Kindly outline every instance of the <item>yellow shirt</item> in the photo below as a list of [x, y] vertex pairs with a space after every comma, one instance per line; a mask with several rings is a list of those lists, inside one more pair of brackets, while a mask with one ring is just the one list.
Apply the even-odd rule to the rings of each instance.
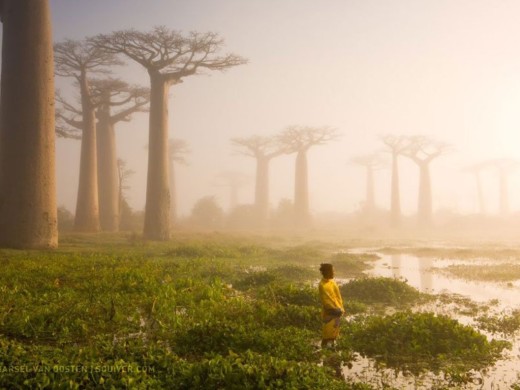
[[322, 279], [319, 284], [319, 293], [323, 308], [322, 315], [325, 315], [325, 310], [330, 309], [339, 308], [344, 313], [343, 301], [338, 287], [336, 283], [333, 279]]

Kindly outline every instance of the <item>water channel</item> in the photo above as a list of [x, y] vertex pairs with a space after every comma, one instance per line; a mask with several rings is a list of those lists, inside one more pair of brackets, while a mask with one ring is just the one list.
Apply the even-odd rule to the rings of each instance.
[[[366, 273], [370, 276], [390, 277], [406, 281], [410, 285], [425, 293], [434, 294], [456, 294], [482, 304], [489, 303], [494, 314], [509, 312], [516, 309], [520, 309], [520, 284], [518, 280], [512, 283], [481, 282], [454, 277], [442, 270], [453, 265], [494, 265], [501, 264], [498, 260], [480, 259], [463, 260], [457, 259], [444, 259], [432, 257], [420, 257], [404, 253], [388, 254], [365, 250], [357, 250], [351, 252], [375, 254], [380, 258], [373, 262], [373, 268]], [[474, 384], [468, 384], [465, 389], [487, 389], [491, 390], [510, 389], [511, 384], [520, 382], [520, 338], [516, 336], [508, 340], [514, 344], [512, 350], [507, 354], [507, 358], [498, 362]], [[344, 375], [351, 380], [366, 380], [375, 376], [378, 378], [374, 384], [389, 380], [394, 387], [402, 389], [428, 389], [432, 382], [427, 380], [422, 385], [401, 376], [390, 378], [394, 375], [389, 372], [376, 372], [371, 361], [367, 359], [360, 359], [351, 370], [345, 368]], [[450, 313], [448, 307], [428, 307], [427, 310], [442, 314], [449, 315], [462, 323], [472, 325], [473, 319], [456, 313]], [[499, 336], [487, 335], [491, 338]], [[501, 263], [511, 263], [505, 260]]]

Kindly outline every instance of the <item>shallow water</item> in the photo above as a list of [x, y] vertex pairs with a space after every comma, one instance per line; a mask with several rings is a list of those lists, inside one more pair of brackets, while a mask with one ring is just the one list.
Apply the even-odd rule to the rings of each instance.
[[442, 269], [454, 265], [482, 265], [497, 264], [497, 261], [475, 260], [456, 260], [439, 259], [428, 257], [421, 257], [405, 254], [396, 254], [388, 255], [377, 253], [381, 258], [373, 263], [374, 267], [368, 274], [374, 276], [394, 277], [406, 280], [408, 284], [424, 292], [435, 294], [444, 293], [459, 294], [481, 303], [487, 302], [491, 300], [498, 300], [501, 308], [520, 308], [520, 286], [516, 283], [504, 283], [473, 281], [449, 276], [442, 273]]
[[[451, 294], [459, 294], [476, 302], [485, 303], [493, 301], [491, 308], [494, 313], [506, 312], [516, 309], [520, 309], [520, 286], [518, 282], [510, 283], [480, 282], [449, 276], [442, 272], [443, 268], [453, 265], [480, 265], [497, 264], [497, 260], [475, 259], [468, 260], [444, 259], [429, 257], [422, 257], [406, 254], [385, 254], [363, 250], [355, 250], [354, 253], [376, 253], [380, 259], [372, 263], [374, 268], [366, 273], [371, 276], [393, 277], [404, 280], [410, 285], [425, 293], [436, 294], [444, 293]], [[486, 373], [481, 376], [482, 383], [468, 384], [464, 389], [487, 389], [491, 390], [510, 389], [511, 384], [518, 383], [520, 371], [520, 337], [508, 339], [514, 344], [506, 359], [500, 361]], [[344, 370], [345, 377], [351, 380], [369, 382], [378, 387], [384, 382], [400, 389], [429, 389], [435, 381], [434, 376], [426, 377], [424, 383], [418, 383], [400, 375], [396, 377], [392, 371], [376, 371], [370, 359], [360, 359], [355, 363], [353, 368]], [[452, 316], [462, 323], [469, 324], [473, 322], [472, 318], [450, 313], [450, 307], [427, 307], [426, 310]], [[488, 335], [492, 338], [501, 337]], [[503, 260], [504, 265], [509, 260]]]

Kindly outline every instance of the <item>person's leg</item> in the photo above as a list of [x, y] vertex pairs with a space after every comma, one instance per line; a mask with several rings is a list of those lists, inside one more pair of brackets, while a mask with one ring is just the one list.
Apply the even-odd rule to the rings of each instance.
[[328, 347], [330, 348], [334, 348], [335, 346], [335, 339], [333, 338], [328, 338], [326, 339], [322, 339], [322, 340], [321, 344], [322, 348]]

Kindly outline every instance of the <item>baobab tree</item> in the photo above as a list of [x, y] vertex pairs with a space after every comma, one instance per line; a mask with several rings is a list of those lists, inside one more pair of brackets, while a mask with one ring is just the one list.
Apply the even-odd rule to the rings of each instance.
[[269, 206], [269, 164], [272, 159], [284, 153], [284, 151], [273, 137], [255, 136], [257, 135], [246, 138], [232, 138], [231, 143], [238, 148], [240, 153], [256, 159], [256, 171], [255, 198], [254, 202], [257, 214], [261, 223], [267, 219]]
[[170, 230], [169, 216], [170, 210], [170, 194], [168, 184], [168, 92], [171, 86], [182, 82], [185, 77], [198, 74], [203, 70], [223, 70], [246, 63], [245, 59], [233, 54], [217, 55], [223, 45], [223, 41], [216, 33], [190, 33], [186, 35], [170, 30], [165, 27], [157, 27], [149, 32], [141, 32], [134, 30], [125, 30], [106, 35], [101, 34], [90, 40], [95, 46], [106, 53], [123, 55], [143, 66], [149, 74], [151, 96], [150, 104], [148, 170], [144, 230], [144, 237], [153, 240], [169, 240]]
[[481, 179], [481, 173], [484, 169], [488, 168], [488, 162], [475, 164], [465, 168], [463, 171], [473, 174], [475, 177], [475, 181], [477, 193], [479, 212], [482, 216], [486, 214], [486, 208], [483, 191]]
[[364, 208], [364, 213], [366, 217], [371, 217], [375, 212], [377, 208], [376, 206], [374, 192], [374, 172], [375, 170], [383, 167], [385, 163], [382, 157], [379, 153], [372, 153], [374, 154], [365, 155], [352, 158], [351, 161], [355, 164], [362, 166], [366, 169], [366, 196]]
[[100, 229], [99, 216], [96, 142], [96, 124], [95, 111], [97, 106], [89, 78], [91, 74], [100, 73], [107, 73], [109, 67], [121, 63], [111, 54], [101, 50], [84, 41], [66, 40], [54, 45], [56, 75], [73, 78], [79, 86], [81, 101], [81, 118], [82, 128], [80, 170], [75, 219], [75, 230], [85, 232], [96, 232]]
[[190, 149], [187, 142], [181, 139], [170, 139], [169, 142], [169, 186], [171, 195], [170, 214], [171, 223], [174, 224], [177, 222], [177, 206], [176, 185], [175, 168], [175, 164], [187, 165], [186, 155], [190, 152]]
[[430, 171], [430, 165], [433, 160], [447, 153], [450, 149], [449, 145], [432, 140], [424, 136], [413, 136], [408, 138], [409, 143], [403, 152], [404, 155], [412, 160], [418, 165], [420, 174], [419, 181], [418, 210], [418, 223], [423, 226], [427, 226], [431, 225], [433, 212], [432, 203], [432, 195]]
[[392, 162], [391, 179], [391, 190], [390, 213], [391, 220], [390, 222], [393, 227], [397, 227], [400, 225], [402, 217], [400, 200], [399, 177], [398, 157], [401, 155], [408, 145], [408, 139], [403, 136], [396, 136], [388, 134], [380, 137], [382, 141], [388, 149], [388, 151], [391, 155]]
[[[96, 141], [97, 149], [96, 154], [97, 166], [99, 215], [101, 230], [115, 232], [119, 230], [120, 208], [119, 210], [117, 163], [115, 128], [117, 123], [131, 120], [132, 113], [148, 111], [146, 107], [149, 101], [149, 92], [147, 88], [132, 86], [119, 79], [91, 79], [90, 84], [91, 94], [93, 105], [96, 109]], [[68, 138], [81, 139], [75, 131], [83, 130], [82, 109], [73, 106], [59, 95], [57, 99], [61, 109], [56, 112], [61, 126], [56, 129], [58, 136]], [[116, 112], [112, 112], [113, 107], [117, 108]]]
[[517, 169], [520, 164], [519, 162], [511, 159], [503, 158], [502, 159], [490, 160], [487, 164], [490, 168], [494, 168], [498, 174], [499, 180], [499, 214], [503, 217], [507, 217], [510, 211], [509, 206], [508, 176]]
[[296, 153], [295, 174], [294, 201], [294, 209], [295, 223], [301, 226], [309, 223], [310, 219], [308, 189], [308, 174], [307, 153], [310, 148], [317, 145], [322, 145], [338, 138], [339, 135], [336, 129], [326, 126], [320, 127], [298, 126], [289, 126], [277, 137], [277, 141], [287, 153]]
[[[146, 105], [149, 101], [149, 89], [136, 86], [131, 86], [121, 80], [109, 79], [96, 80], [92, 83], [99, 97], [97, 113], [97, 145], [99, 208], [101, 230], [114, 232], [119, 230], [120, 211], [118, 194], [119, 190], [115, 129], [116, 124], [122, 121], [129, 121], [134, 113], [147, 111]], [[113, 113], [112, 107], [118, 107]]]
[[48, 0], [23, 1], [17, 0], [2, 0], [0, 4], [0, 18], [3, 24], [2, 37], [2, 47], [0, 137], [0, 246], [18, 248], [52, 248], [58, 246], [55, 168], [55, 157], [54, 66], [52, 46], [51, 18]]

